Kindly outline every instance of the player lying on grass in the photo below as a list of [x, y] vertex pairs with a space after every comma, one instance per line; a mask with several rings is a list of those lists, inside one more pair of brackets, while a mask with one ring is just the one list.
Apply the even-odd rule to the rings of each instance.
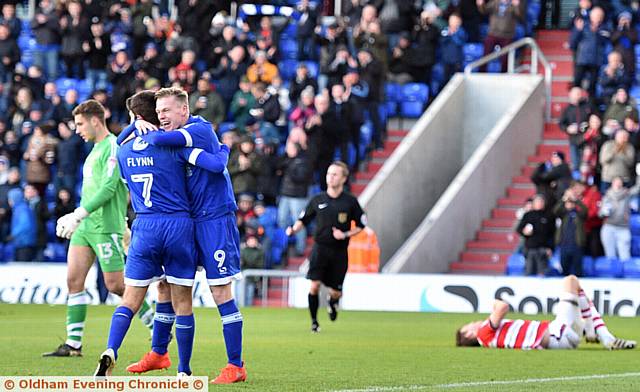
[[492, 348], [533, 349], [573, 349], [577, 348], [584, 334], [587, 341], [594, 342], [598, 341], [606, 348], [611, 350], [636, 348], [636, 341], [616, 338], [607, 328], [605, 323], [591, 301], [581, 288], [577, 277], [571, 275], [564, 278], [562, 282], [563, 289], [556, 307], [556, 318], [551, 321], [517, 320], [504, 319], [509, 310], [509, 304], [496, 299], [492, 312], [487, 320], [468, 323], [456, 331], [456, 346], [480, 346]]
[[[102, 377], [111, 375], [117, 356], [118, 350], [129, 328], [132, 316], [144, 300], [149, 285], [153, 282], [166, 278], [172, 294], [179, 354], [178, 376], [191, 376], [190, 361], [193, 345], [195, 325], [192, 309], [191, 295], [196, 269], [196, 253], [194, 247], [194, 228], [190, 213], [190, 202], [186, 187], [187, 164], [194, 164], [214, 172], [225, 171], [229, 151], [225, 146], [216, 154], [210, 154], [198, 149], [158, 147], [149, 144], [142, 138], [138, 137], [122, 146], [118, 155], [122, 175], [130, 189], [132, 204], [137, 216], [132, 227], [132, 238], [125, 270], [125, 291], [121, 305], [115, 310], [112, 318], [106, 351], [101, 356], [94, 376]], [[143, 91], [126, 100], [129, 110], [140, 100], [154, 100], [153, 92]], [[158, 312], [157, 317], [170, 317]]]
[[[242, 340], [243, 318], [234, 300], [231, 289], [231, 281], [242, 277], [239, 266], [239, 235], [235, 219], [236, 204], [229, 174], [226, 169], [221, 173], [212, 173], [193, 166], [187, 179], [188, 194], [191, 199], [191, 214], [194, 219], [196, 244], [198, 251], [198, 264], [204, 267], [209, 286], [221, 317], [228, 362], [212, 383], [217, 384], [229, 384], [246, 380], [247, 375], [242, 358]], [[160, 125], [166, 132], [152, 132], [145, 136], [150, 143], [158, 146], [197, 147], [214, 154], [220, 147], [212, 125], [200, 117], [190, 115], [187, 94], [183, 90], [175, 88], [165, 88], [157, 91], [155, 104], [151, 103], [144, 110], [156, 111], [159, 123], [150, 122], [145, 115], [123, 131], [119, 139], [135, 131], [139, 134], [156, 131]], [[173, 322], [165, 318], [158, 318], [154, 324], [154, 334], [152, 340], [152, 349], [138, 362], [127, 367], [129, 372], [140, 373], [170, 367], [171, 363], [167, 349]], [[157, 313], [172, 316], [171, 293], [164, 282], [158, 284], [158, 298]]]

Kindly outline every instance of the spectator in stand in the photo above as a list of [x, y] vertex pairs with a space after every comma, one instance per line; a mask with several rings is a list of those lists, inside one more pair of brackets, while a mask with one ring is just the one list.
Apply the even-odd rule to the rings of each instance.
[[279, 54], [277, 44], [263, 37], [259, 36], [256, 39], [255, 43], [251, 42], [249, 43], [248, 50], [252, 58], [255, 58], [256, 52], [260, 51], [264, 52], [266, 56], [266, 60], [271, 63], [276, 64], [279, 60]]
[[224, 26], [221, 36], [214, 40], [213, 44], [213, 50], [211, 51], [207, 50], [207, 52], [203, 54], [207, 62], [209, 68], [217, 67], [221, 59], [227, 55], [231, 49], [240, 44], [236, 36], [236, 29], [232, 26]]
[[35, 259], [36, 261], [40, 261], [44, 260], [44, 250], [47, 244], [47, 233], [46, 222], [52, 217], [43, 196], [40, 196], [37, 189], [31, 185], [26, 185], [24, 189], [24, 196], [27, 203], [34, 214], [36, 222], [36, 232]]
[[276, 97], [280, 106], [280, 114], [278, 118], [275, 123], [279, 130], [281, 134], [286, 134], [288, 122], [287, 121], [287, 114], [292, 107], [292, 103], [289, 99], [289, 92], [288, 88], [284, 84], [282, 78], [278, 75], [273, 79], [271, 84], [267, 87], [270, 94]]
[[431, 13], [423, 12], [413, 28], [413, 39], [416, 52], [421, 53], [422, 57], [422, 61], [419, 66], [425, 71], [417, 73], [414, 81], [422, 83], [429, 84], [431, 80], [431, 68], [436, 62], [436, 50], [438, 45], [438, 41], [440, 37], [440, 29], [434, 24], [434, 20]]
[[[284, 228], [293, 224], [306, 206], [309, 186], [312, 180], [312, 169], [310, 163], [306, 154], [299, 144], [288, 141], [285, 150], [285, 154], [282, 159], [278, 170], [282, 173], [282, 186], [280, 192], [280, 199], [278, 205], [278, 226]], [[296, 256], [302, 256], [306, 247], [306, 230], [302, 230], [296, 234]]]
[[34, 62], [44, 70], [46, 75], [49, 80], [55, 80], [58, 76], [58, 70], [59, 66], [58, 59], [58, 55], [61, 32], [58, 17], [55, 11], [55, 4], [54, 0], [41, 0], [31, 23], [31, 28], [35, 36], [38, 45], [34, 52]]
[[295, 78], [291, 81], [290, 85], [289, 94], [289, 98], [292, 103], [298, 102], [301, 92], [310, 86], [314, 92], [319, 92], [318, 88], [318, 84], [314, 78], [310, 77], [308, 69], [306, 63], [299, 63], [296, 69], [296, 74]]
[[614, 178], [621, 178], [625, 186], [629, 186], [632, 180], [635, 163], [635, 150], [629, 141], [629, 133], [623, 129], [619, 129], [616, 133], [614, 139], [604, 143], [599, 155], [599, 160], [602, 167], [602, 177], [600, 191], [604, 195], [611, 185]]
[[260, 174], [262, 169], [261, 165], [260, 158], [255, 151], [255, 145], [252, 137], [248, 135], [242, 137], [237, 148], [232, 151], [228, 163], [228, 170], [232, 180], [234, 192], [237, 199], [240, 194], [247, 193], [255, 196], [257, 192], [257, 178]]
[[2, 7], [0, 18], [0, 24], [5, 25], [9, 28], [11, 38], [15, 39], [17, 40], [20, 35], [22, 28], [21, 20], [16, 17], [16, 8], [15, 4], [7, 3], [5, 2]]
[[[257, 178], [257, 182], [258, 200], [264, 205], [273, 206], [277, 205], [276, 200], [279, 194], [279, 178], [277, 172], [280, 159], [278, 154], [278, 150], [280, 143], [277, 138], [268, 138], [260, 137], [255, 139], [256, 151], [260, 157], [262, 171]], [[258, 202], [254, 210], [258, 211]]]
[[411, 82], [415, 79], [413, 75], [418, 73], [415, 69], [415, 64], [422, 63], [423, 53], [422, 53], [411, 47], [410, 36], [408, 32], [400, 32], [397, 46], [393, 47], [391, 57], [389, 64], [389, 71], [387, 74], [387, 78], [389, 82], [403, 84]]
[[17, 44], [16, 39], [10, 36], [9, 26], [5, 24], [0, 24], [0, 83], [7, 83], [10, 79], [10, 77], [17, 63], [20, 59], [21, 52]]
[[604, 253], [600, 237], [601, 229], [603, 222], [599, 215], [599, 211], [601, 204], [602, 197], [595, 184], [592, 185], [582, 182], [584, 191], [581, 195], [581, 199], [583, 203], [587, 208], [588, 212], [585, 222], [586, 250], [587, 254], [593, 257], [598, 257], [603, 255]]
[[84, 56], [82, 43], [89, 34], [89, 27], [86, 19], [82, 14], [82, 6], [80, 2], [76, 0], [71, 0], [67, 6], [68, 14], [62, 16], [59, 21], [61, 34], [61, 44], [60, 53], [65, 64], [66, 68], [66, 77], [73, 78], [84, 79], [85, 71], [83, 64]]
[[[251, 235], [246, 237], [244, 242], [240, 245], [240, 260], [241, 270], [250, 269], [265, 269], [265, 250], [255, 235]], [[257, 293], [257, 284], [260, 278], [253, 276], [245, 277], [246, 281], [245, 295], [244, 293], [245, 306], [252, 306], [254, 298]]]
[[318, 77], [318, 92], [322, 92], [327, 87], [329, 79], [329, 75], [333, 72], [331, 66], [339, 49], [347, 46], [347, 39], [343, 30], [339, 25], [339, 24], [335, 22], [327, 26], [327, 27], [325, 36], [321, 36], [321, 27], [317, 26], [315, 30], [315, 43], [320, 46], [319, 70], [320, 74]]
[[15, 248], [15, 260], [20, 261], [33, 261], [35, 254], [35, 249], [37, 238], [36, 218], [33, 212], [29, 207], [24, 198], [22, 189], [13, 189], [8, 192], [8, 203], [12, 210], [11, 215], [11, 225], [10, 234], [6, 241], [12, 243]]
[[234, 119], [236, 128], [240, 129], [244, 129], [246, 122], [251, 116], [249, 112], [255, 105], [255, 99], [251, 91], [251, 84], [246, 76], [242, 76], [239, 83], [239, 88], [233, 96], [233, 99], [230, 106], [230, 111]]
[[21, 87], [17, 92], [13, 101], [10, 106], [7, 115], [8, 125], [9, 129], [19, 130], [21, 128], [22, 124], [27, 118], [33, 102], [32, 92], [26, 87]]
[[161, 64], [157, 46], [155, 43], [147, 43], [144, 47], [144, 52], [141, 57], [137, 57], [135, 64], [135, 70], [142, 70], [151, 77], [155, 78], [162, 82], [167, 79], [166, 70], [161, 68]]
[[[9, 235], [11, 230], [11, 225], [12, 215], [10, 206], [8, 200], [8, 193], [13, 189], [21, 190], [20, 183], [20, 170], [16, 167], [12, 167], [8, 169], [6, 182], [0, 183], [0, 240], [2, 243], [6, 243], [6, 239]], [[0, 157], [1, 162], [4, 157]], [[8, 166], [7, 162], [4, 166]]]
[[330, 91], [332, 86], [337, 83], [341, 83], [343, 77], [347, 72], [350, 66], [357, 66], [354, 60], [350, 56], [347, 46], [340, 46], [337, 50], [334, 58], [331, 62], [327, 68], [327, 81], [324, 86]]
[[384, 84], [384, 73], [381, 64], [373, 57], [371, 53], [365, 50], [360, 50], [357, 55], [359, 64], [358, 71], [362, 80], [366, 82], [369, 87], [369, 94], [364, 104], [367, 111], [373, 123], [374, 130], [373, 137], [373, 141], [375, 149], [382, 149], [386, 131], [386, 127], [383, 123], [379, 115], [379, 106], [383, 96], [382, 87]]
[[569, 105], [564, 109], [559, 122], [559, 126], [569, 137], [569, 141], [571, 165], [576, 170], [580, 164], [580, 146], [583, 141], [583, 136], [588, 128], [588, 120], [593, 110], [587, 99], [584, 99], [584, 91], [578, 86], [574, 86], [569, 93]]
[[446, 19], [446, 15], [448, 14], [451, 3], [450, 1], [439, 1], [428, 0], [420, 2], [423, 4], [422, 9], [420, 16], [423, 18], [429, 19], [437, 29], [439, 31], [446, 28], [447, 23]]
[[204, 39], [207, 35], [211, 26], [210, 23], [218, 10], [218, 6], [214, 2], [206, 0], [181, 0], [176, 2], [178, 14], [178, 21], [181, 28], [181, 34], [199, 43], [200, 49], [198, 52], [204, 55], [209, 48]]
[[340, 153], [340, 160], [350, 166], [351, 162], [349, 155], [349, 144], [351, 140], [352, 130], [352, 113], [351, 106], [344, 100], [345, 92], [345, 87], [341, 84], [336, 84], [332, 86], [331, 93], [331, 101], [329, 111], [332, 112], [337, 124], [340, 127], [334, 130], [338, 138], [338, 149]]
[[309, 86], [301, 92], [300, 97], [298, 104], [289, 116], [289, 119], [295, 127], [303, 127], [306, 123], [316, 112], [314, 105], [314, 99], [315, 95], [314, 92], [313, 87]]
[[[484, 55], [488, 55], [494, 51], [496, 47], [503, 48], [514, 41], [516, 27], [517, 23], [525, 23], [526, 11], [526, 1], [516, 0], [477, 0], [476, 3], [480, 12], [485, 15], [489, 15], [489, 29], [488, 34], [484, 41]], [[501, 63], [502, 71], [506, 70], [507, 61], [506, 56], [501, 56]], [[483, 70], [485, 72], [486, 66]]]
[[629, 189], [624, 186], [624, 179], [621, 177], [614, 177], [611, 182], [611, 186], [604, 195], [600, 209], [599, 214], [604, 220], [601, 232], [601, 239], [605, 255], [607, 258], [625, 261], [631, 258], [630, 250], [631, 242], [631, 235], [629, 227], [629, 221], [630, 209], [629, 205], [631, 198], [636, 196], [640, 191], [640, 184], [636, 184], [633, 188]]
[[343, 83], [345, 87], [345, 91], [343, 98], [350, 109], [350, 123], [349, 127], [351, 131], [351, 142], [355, 148], [355, 155], [354, 172], [358, 170], [361, 162], [364, 158], [361, 154], [360, 147], [360, 140], [361, 128], [365, 122], [365, 111], [363, 103], [368, 95], [368, 85], [359, 79], [359, 75], [356, 69], [350, 68], [349, 72], [343, 78]]
[[316, 49], [313, 44], [314, 32], [317, 22], [318, 14], [315, 5], [311, 4], [309, 0], [301, 0], [296, 7], [300, 15], [300, 16], [296, 24], [296, 39], [298, 42], [298, 51], [297, 60], [314, 60], [317, 58]]
[[169, 84], [179, 87], [186, 91], [187, 93], [191, 93], [195, 89], [197, 81], [197, 72], [195, 69], [195, 52], [192, 50], [186, 50], [181, 53], [181, 62], [168, 70], [168, 74]]
[[458, 11], [462, 20], [462, 27], [468, 34], [468, 42], [481, 42], [480, 31], [480, 25], [483, 21], [483, 16], [478, 9], [476, 0], [460, 0], [458, 4]]
[[44, 97], [44, 86], [46, 82], [42, 70], [38, 65], [32, 65], [27, 68], [27, 73], [24, 80], [25, 84], [31, 89], [34, 95], [34, 99], [37, 101], [41, 101]]
[[570, 13], [571, 22], [571, 26], [575, 29], [575, 23], [576, 19], [581, 19], [585, 24], [589, 24], [589, 15], [591, 11], [592, 7], [592, 0], [578, 0], [578, 7]]
[[448, 27], [441, 32], [440, 45], [442, 53], [441, 57], [444, 68], [444, 78], [443, 85], [445, 85], [454, 74], [462, 71], [464, 58], [463, 53], [463, 48], [467, 41], [467, 34], [465, 30], [462, 26], [462, 20], [459, 14], [454, 12], [449, 16]]
[[189, 104], [191, 114], [201, 116], [214, 125], [215, 129], [223, 122], [226, 116], [226, 108], [221, 96], [217, 92], [212, 91], [210, 81], [205, 78], [199, 78], [197, 84], [197, 91], [189, 95]]
[[631, 115], [638, 116], [638, 110], [635, 105], [637, 104], [630, 99], [627, 90], [623, 88], [619, 88], [617, 91], [605, 113], [603, 119], [604, 125], [603, 130], [603, 134], [611, 138], [615, 132], [622, 127], [624, 120], [627, 115]]
[[366, 28], [358, 29], [357, 26], [354, 30], [353, 35], [355, 39], [355, 46], [357, 50], [369, 50], [375, 59], [379, 61], [385, 73], [388, 71], [388, 59], [387, 52], [389, 49], [388, 41], [386, 36], [382, 34], [379, 22], [375, 21], [368, 24]]
[[580, 86], [589, 91], [591, 97], [594, 94], [597, 75], [604, 58], [604, 51], [610, 37], [610, 33], [604, 24], [604, 11], [599, 7], [594, 7], [589, 14], [589, 22], [587, 23], [581, 18], [576, 18], [574, 22], [574, 28], [571, 33], [570, 42], [570, 46], [574, 53], [575, 58], [574, 65], [574, 86]]
[[33, 186], [41, 197], [44, 197], [47, 185], [51, 182], [51, 172], [50, 167], [55, 161], [55, 152], [57, 140], [49, 134], [50, 126], [40, 125], [35, 125], [33, 135], [29, 137], [27, 148], [24, 154], [23, 158], [26, 162], [26, 180], [28, 184]]
[[619, 14], [617, 28], [612, 32], [611, 39], [611, 43], [613, 44], [614, 50], [622, 55], [622, 60], [624, 64], [624, 68], [631, 80], [635, 75], [635, 68], [636, 66], [634, 46], [638, 43], [638, 34], [636, 30], [632, 25], [632, 14], [626, 11]]
[[56, 116], [64, 120], [72, 119], [72, 110], [77, 106], [78, 102], [78, 91], [74, 89], [70, 89], [65, 92], [64, 99], [56, 109], [58, 112]]
[[255, 102], [255, 107], [249, 111], [250, 115], [263, 122], [267, 122], [274, 126], [280, 116], [281, 110], [278, 98], [270, 94], [263, 82], [258, 82], [253, 85], [251, 89]]
[[131, 82], [134, 77], [134, 72], [132, 64], [126, 51], [120, 51], [115, 54], [108, 70], [108, 74], [109, 80], [113, 86], [112, 101], [112, 121], [121, 124], [128, 123], [128, 113], [125, 106], [125, 101], [134, 91], [133, 86]]
[[221, 59], [219, 66], [209, 71], [213, 80], [219, 80], [218, 91], [225, 101], [225, 103], [230, 102], [238, 88], [242, 76], [246, 76], [247, 70], [247, 66], [245, 63], [245, 49], [241, 46], [235, 46], [228, 54], [228, 56]]
[[111, 53], [110, 36], [105, 33], [102, 21], [95, 16], [91, 22], [89, 38], [83, 42], [82, 46], [84, 54], [88, 58], [87, 77], [89, 85], [92, 91], [98, 89], [107, 89], [107, 71], [108, 57]]
[[246, 193], [242, 193], [237, 196], [238, 202], [238, 209], [236, 213], [236, 223], [238, 227], [241, 238], [244, 239], [245, 231], [247, 223], [255, 217], [253, 210], [254, 204], [255, 199], [253, 195]]
[[10, 167], [16, 167], [20, 165], [22, 159], [22, 155], [20, 146], [18, 142], [18, 139], [14, 131], [7, 131], [4, 136], [4, 143], [2, 149], [3, 154], [7, 156], [9, 160]]
[[562, 269], [562, 274], [566, 276], [573, 274], [579, 277], [583, 276], [582, 261], [586, 241], [585, 224], [588, 214], [588, 209], [580, 199], [582, 183], [574, 183], [570, 188], [566, 190], [562, 198], [555, 206], [553, 212], [555, 216], [561, 220], [561, 224], [555, 234], [555, 243], [558, 247], [560, 251], [560, 258]]
[[151, 37], [148, 35], [147, 24], [151, 22], [152, 14], [154, 11], [154, 6], [152, 0], [141, 0], [131, 6], [132, 32], [132, 57], [137, 58], [143, 55], [144, 47]]
[[263, 51], [257, 51], [255, 55], [255, 59], [254, 63], [247, 70], [247, 77], [251, 83], [255, 83], [259, 81], [268, 84], [272, 81], [274, 77], [278, 75], [278, 70], [277, 66], [269, 62], [268, 62], [266, 53]]
[[383, 0], [381, 3], [379, 15], [379, 22], [382, 28], [383, 33], [389, 40], [389, 47], [395, 47], [397, 44], [399, 39], [399, 35], [404, 31], [408, 30], [412, 25], [413, 17], [416, 12], [415, 5], [411, 2], [407, 1], [403, 2], [395, 0]]
[[[307, 152], [313, 168], [318, 174], [318, 178], [325, 178], [327, 171], [333, 160], [334, 153], [336, 148], [339, 144], [339, 136], [338, 131], [341, 126], [338, 122], [334, 112], [329, 110], [330, 104], [329, 97], [325, 95], [317, 95], [314, 101], [314, 105], [318, 113], [310, 118], [305, 126], [305, 131], [308, 137], [308, 145]], [[326, 186], [321, 180], [320, 184], [321, 188]]]
[[84, 157], [84, 144], [81, 138], [72, 131], [66, 122], [62, 122], [58, 124], [58, 132], [61, 138], [56, 147], [56, 157], [57, 169], [55, 183], [57, 190], [66, 189], [75, 190], [78, 181], [77, 177], [81, 163]]
[[532, 210], [526, 212], [518, 224], [517, 231], [525, 240], [525, 254], [526, 260], [525, 271], [525, 275], [535, 275], [544, 276], [548, 266], [548, 261], [553, 252], [554, 230], [554, 220], [547, 214], [545, 206], [545, 195], [538, 194], [534, 196], [532, 203]]
[[616, 51], [612, 51], [607, 57], [608, 61], [605, 67], [601, 69], [598, 81], [598, 85], [600, 88], [600, 102], [607, 104], [611, 101], [611, 99], [618, 89], [622, 88], [627, 89], [631, 86], [631, 81], [622, 59], [622, 55]]
[[572, 180], [572, 174], [568, 164], [565, 161], [565, 156], [563, 152], [559, 151], [555, 151], [551, 155], [549, 160], [540, 164], [531, 176], [532, 182], [536, 185], [537, 193], [544, 195], [546, 199], [546, 204], [549, 209], [553, 208], [557, 200], [561, 199], [562, 196]]

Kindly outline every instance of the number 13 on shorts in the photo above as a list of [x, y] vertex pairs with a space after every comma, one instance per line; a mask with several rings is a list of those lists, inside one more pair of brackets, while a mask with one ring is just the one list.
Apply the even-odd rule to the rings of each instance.
[[213, 256], [214, 260], [218, 263], [217, 266], [218, 270], [220, 274], [225, 274], [227, 271], [227, 267], [223, 266], [226, 258], [226, 253], [222, 250], [216, 250]]

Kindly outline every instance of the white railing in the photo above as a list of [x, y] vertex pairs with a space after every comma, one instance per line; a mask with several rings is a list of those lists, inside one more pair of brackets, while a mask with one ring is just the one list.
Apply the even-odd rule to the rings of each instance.
[[[545, 114], [547, 123], [551, 120], [551, 95], [552, 69], [550, 64], [539, 47], [534, 39], [529, 37], [525, 37], [504, 47], [500, 50], [487, 55], [467, 65], [464, 70], [464, 74], [470, 74], [475, 69], [487, 64], [492, 61], [498, 59], [506, 54], [508, 57], [507, 73], [517, 73], [528, 68], [531, 74], [538, 74], [538, 63], [541, 63], [544, 68], [544, 74], [546, 93], [546, 99]], [[516, 68], [516, 50], [526, 46], [530, 47], [531, 51], [531, 65], [528, 67], [520, 67]]]
[[280, 299], [283, 306], [288, 306], [289, 284], [289, 278], [305, 277], [305, 274], [298, 271], [272, 270], [260, 269], [248, 269], [241, 272], [245, 278], [237, 282], [237, 294], [236, 298], [241, 306], [251, 306], [254, 304], [247, 304], [246, 292], [247, 288], [247, 278], [252, 277], [257, 277], [262, 278], [260, 283], [261, 287], [261, 292], [262, 306], [265, 307], [267, 306], [269, 283], [269, 278], [282, 278], [283, 280], [282, 294]]

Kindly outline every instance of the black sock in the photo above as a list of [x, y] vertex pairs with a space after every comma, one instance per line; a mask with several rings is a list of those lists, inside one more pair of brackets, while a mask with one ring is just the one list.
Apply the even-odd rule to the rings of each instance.
[[317, 313], [319, 305], [319, 297], [316, 293], [316, 295], [308, 294], [308, 299], [310, 315], [313, 322], [317, 321]]
[[336, 307], [339, 302], [340, 298], [338, 298], [334, 299], [330, 297], [329, 299], [329, 303], [332, 307]]

